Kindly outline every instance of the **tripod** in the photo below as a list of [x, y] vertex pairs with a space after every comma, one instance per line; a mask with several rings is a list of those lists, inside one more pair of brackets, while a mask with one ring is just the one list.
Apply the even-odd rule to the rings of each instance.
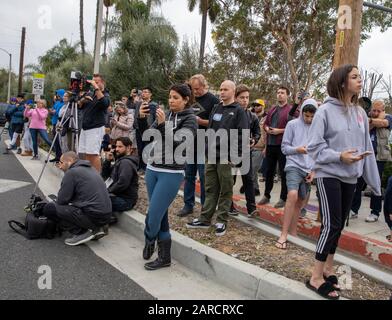
[[36, 193], [40, 182], [42, 178], [50, 157], [51, 153], [54, 148], [55, 143], [64, 128], [64, 126], [68, 124], [68, 125], [72, 130], [72, 138], [71, 149], [77, 153], [78, 153], [79, 139], [78, 109], [77, 104], [77, 99], [75, 95], [67, 105], [62, 117], [60, 123], [56, 125], [56, 133], [54, 137], [44, 164], [31, 196], [29, 204], [25, 208], [26, 212], [32, 211], [34, 206], [40, 198]]

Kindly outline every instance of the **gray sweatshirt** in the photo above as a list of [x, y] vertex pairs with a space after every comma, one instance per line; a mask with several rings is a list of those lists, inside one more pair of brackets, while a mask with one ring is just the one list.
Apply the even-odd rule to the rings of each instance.
[[291, 121], [287, 124], [283, 138], [281, 147], [282, 151], [287, 157], [286, 164], [286, 168], [293, 167], [297, 168], [307, 173], [311, 172], [314, 165], [314, 160], [307, 154], [301, 154], [297, 152], [297, 148], [307, 146], [309, 138], [309, 132], [311, 125], [306, 124], [304, 120], [302, 111], [304, 106], [308, 105], [312, 105], [318, 108], [317, 100], [311, 99], [306, 100], [301, 108], [299, 118]]
[[349, 184], [356, 184], [358, 178], [362, 176], [366, 182], [371, 188], [375, 195], [381, 195], [381, 184], [376, 161], [374, 154], [367, 157], [363, 160], [350, 165], [343, 163], [340, 159], [341, 153], [348, 150], [353, 149], [357, 150], [358, 154], [368, 151], [374, 152], [370, 138], [368, 118], [364, 110], [359, 107], [352, 107], [346, 108], [343, 103], [336, 99], [328, 97], [316, 114], [310, 129], [309, 135], [308, 152], [315, 162], [314, 170], [316, 171], [316, 178], [334, 178]]

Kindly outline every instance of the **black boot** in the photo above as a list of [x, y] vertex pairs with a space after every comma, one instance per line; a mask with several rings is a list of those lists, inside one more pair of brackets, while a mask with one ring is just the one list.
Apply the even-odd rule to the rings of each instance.
[[145, 269], [150, 270], [155, 270], [166, 267], [170, 267], [171, 263], [171, 239], [170, 239], [162, 241], [158, 241], [158, 257], [155, 261], [148, 263], [145, 264]]
[[155, 239], [154, 241], [150, 241], [146, 239], [145, 242], [145, 246], [143, 250], [143, 256], [144, 260], [149, 260], [152, 256], [155, 250]]

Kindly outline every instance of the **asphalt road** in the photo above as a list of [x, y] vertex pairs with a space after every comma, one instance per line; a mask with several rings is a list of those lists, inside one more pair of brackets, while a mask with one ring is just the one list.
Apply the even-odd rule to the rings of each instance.
[[[93, 300], [97, 299], [114, 300], [145, 300], [154, 298], [141, 287], [126, 276], [97, 256], [86, 246], [69, 247], [64, 244], [65, 236], [52, 240], [28, 240], [12, 231], [7, 224], [8, 220], [15, 220], [24, 221], [25, 214], [22, 208], [27, 204], [34, 186], [33, 180], [13, 155], [3, 155], [6, 146], [1, 140], [0, 147], [0, 273], [0, 299], [40, 299]], [[51, 271], [52, 283], [52, 289], [39, 289], [39, 281], [43, 274], [38, 272], [41, 266], [49, 266]], [[32, 183], [27, 186], [12, 190], [6, 190], [12, 185], [3, 179]], [[50, 284], [41, 278], [41, 283]]]

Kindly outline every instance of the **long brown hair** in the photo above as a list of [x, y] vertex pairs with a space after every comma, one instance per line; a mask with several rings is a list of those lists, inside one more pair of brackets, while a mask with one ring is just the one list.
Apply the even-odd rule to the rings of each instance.
[[[331, 75], [328, 81], [327, 88], [328, 93], [330, 97], [335, 98], [339, 100], [344, 103], [346, 107], [348, 107], [346, 104], [345, 90], [348, 86], [349, 79], [349, 75], [353, 69], [359, 69], [354, 65], [348, 64], [340, 67], [334, 70]], [[359, 97], [358, 95], [354, 95], [351, 101], [354, 105], [358, 105], [358, 101]]]

